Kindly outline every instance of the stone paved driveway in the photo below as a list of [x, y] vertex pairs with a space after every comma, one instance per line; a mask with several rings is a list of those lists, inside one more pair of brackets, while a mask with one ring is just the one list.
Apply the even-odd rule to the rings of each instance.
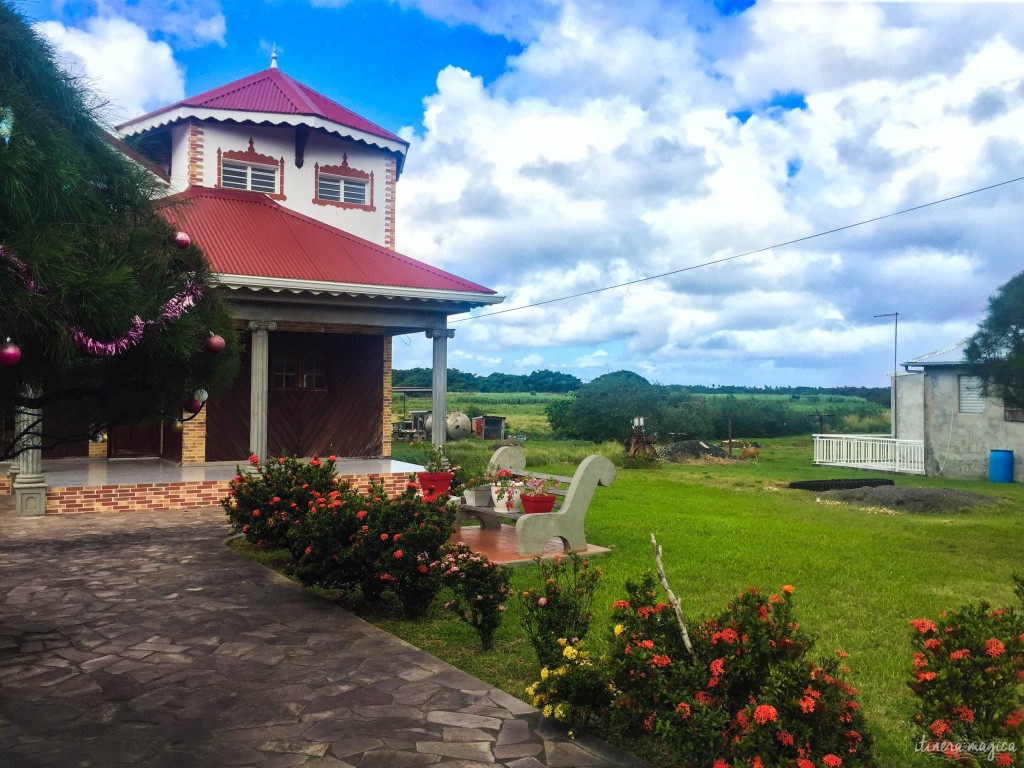
[[21, 768], [44, 766], [148, 767], [377, 768], [432, 765], [442, 767], [643, 766], [641, 761], [587, 736], [572, 742], [557, 724], [541, 718], [535, 709], [323, 601], [222, 545], [228, 532], [220, 510], [21, 519], [0, 512], [0, 767]]

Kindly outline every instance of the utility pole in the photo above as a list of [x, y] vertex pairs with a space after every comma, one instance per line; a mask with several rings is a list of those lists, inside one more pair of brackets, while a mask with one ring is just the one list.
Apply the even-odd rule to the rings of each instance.
[[892, 387], [892, 435], [894, 439], [898, 439], [898, 399], [897, 384], [898, 362], [898, 322], [899, 312], [894, 312], [882, 314], [874, 315], [875, 318], [894, 317], [894, 361]]

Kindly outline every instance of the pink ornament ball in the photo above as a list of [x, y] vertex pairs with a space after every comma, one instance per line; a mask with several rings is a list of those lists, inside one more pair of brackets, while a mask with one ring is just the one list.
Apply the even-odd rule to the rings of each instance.
[[19, 346], [9, 340], [0, 346], [0, 365], [5, 366], [12, 366], [16, 364], [20, 361], [22, 353]]
[[174, 236], [174, 245], [180, 249], [185, 250], [191, 245], [191, 238], [185, 231], [178, 231]]
[[199, 412], [202, 408], [203, 404], [197, 399], [193, 398], [188, 401], [184, 404], [184, 411], [195, 414]]
[[210, 334], [206, 342], [206, 347], [207, 351], [215, 355], [217, 355], [223, 352], [226, 346], [225, 340], [222, 336], [215, 334]]

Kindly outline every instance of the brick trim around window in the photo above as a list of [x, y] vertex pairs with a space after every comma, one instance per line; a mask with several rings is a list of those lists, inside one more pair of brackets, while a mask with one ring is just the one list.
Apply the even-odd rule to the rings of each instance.
[[223, 151], [220, 147], [217, 151], [217, 177], [216, 188], [224, 188], [222, 184], [223, 160], [240, 162], [247, 165], [274, 166], [277, 175], [276, 186], [278, 191], [274, 193], [265, 193], [270, 198], [276, 200], [286, 200], [287, 198], [284, 192], [284, 180], [285, 166], [284, 157], [277, 158], [257, 153], [254, 146], [254, 140], [250, 136], [248, 149], [244, 151], [234, 150]]
[[[374, 188], [375, 180], [373, 172], [366, 172], [349, 166], [347, 152], [343, 157], [341, 165], [326, 165], [314, 164], [314, 195], [312, 201], [314, 205], [330, 206], [345, 209], [372, 211], [376, 210], [374, 203]], [[324, 199], [320, 197], [320, 173], [345, 179], [350, 179], [365, 184], [367, 191], [366, 204], [360, 204]]]

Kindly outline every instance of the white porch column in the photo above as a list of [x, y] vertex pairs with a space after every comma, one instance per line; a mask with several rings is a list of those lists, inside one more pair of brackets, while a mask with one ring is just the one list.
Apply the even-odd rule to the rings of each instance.
[[265, 321], [249, 321], [248, 328], [251, 332], [251, 384], [250, 407], [250, 450], [263, 462], [267, 457], [268, 430], [267, 426], [268, 414], [269, 366], [269, 332], [276, 330], [276, 323]]
[[[16, 496], [16, 516], [41, 516], [45, 514], [45, 506], [46, 484], [41, 465], [41, 442], [42, 412], [39, 408], [19, 407], [16, 411], [16, 428], [22, 435], [18, 445], [23, 449], [19, 457], [20, 470], [13, 482], [13, 489]], [[27, 392], [31, 397], [37, 393]]]
[[432, 443], [436, 446], [440, 447], [446, 444], [447, 386], [447, 340], [454, 337], [455, 329], [437, 328], [426, 331], [426, 337], [433, 339], [432, 398]]

